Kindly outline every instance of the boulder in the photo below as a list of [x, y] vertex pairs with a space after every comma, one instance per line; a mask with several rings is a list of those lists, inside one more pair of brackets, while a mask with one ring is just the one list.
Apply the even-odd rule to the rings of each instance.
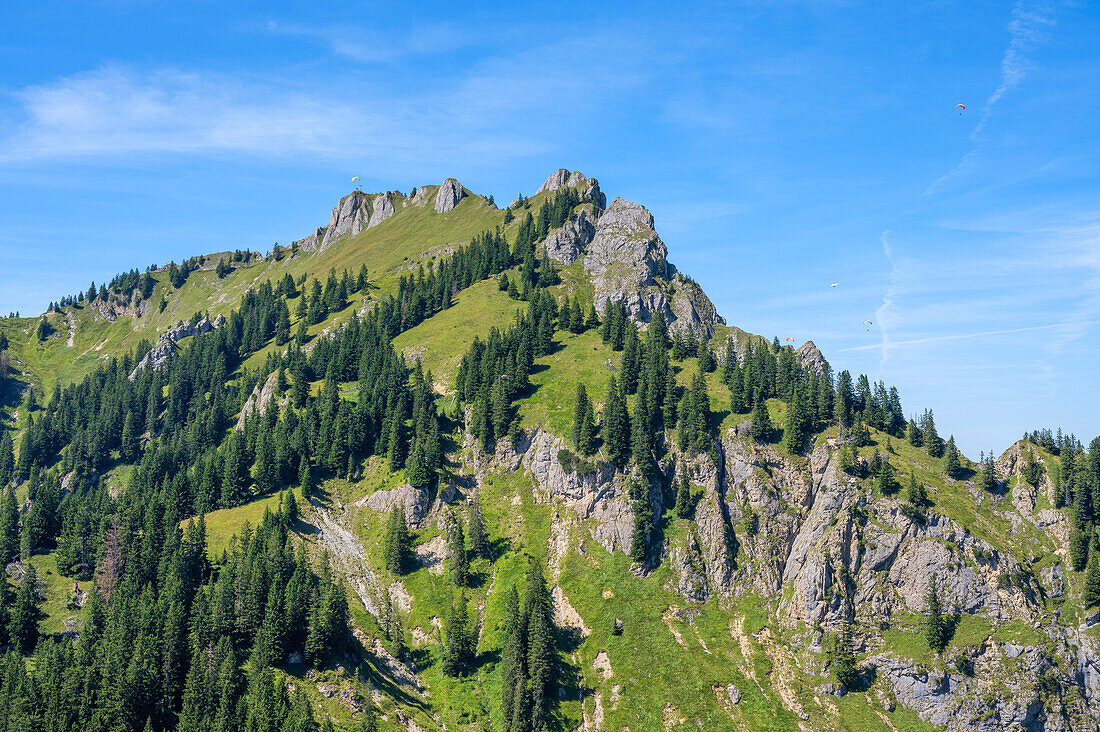
[[447, 178], [440, 186], [436, 194], [434, 209], [436, 213], [444, 213], [454, 209], [458, 204], [467, 194], [462, 185], [456, 180], [452, 178]]

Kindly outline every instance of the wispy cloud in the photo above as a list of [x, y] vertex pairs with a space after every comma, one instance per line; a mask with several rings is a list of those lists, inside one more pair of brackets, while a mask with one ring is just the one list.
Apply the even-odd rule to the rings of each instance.
[[[1100, 320], [1084, 321], [1074, 321], [1009, 329], [1002, 329], [960, 334], [947, 335], [892, 341], [889, 348], [893, 349], [908, 346], [973, 339], [1029, 332], [1049, 330], [1075, 330], [1083, 326], [1100, 324]], [[839, 352], [853, 352], [878, 350], [885, 347], [880, 344], [867, 345], [836, 349]]]
[[44, 160], [99, 159], [138, 154], [249, 155], [335, 159], [369, 167], [375, 176], [417, 174], [424, 170], [483, 168], [487, 160], [500, 164], [548, 152], [554, 130], [604, 106], [614, 106], [617, 93], [645, 84], [645, 61], [621, 52], [628, 39], [588, 34], [502, 56], [488, 57], [441, 77], [436, 84], [411, 89], [384, 74], [365, 77], [353, 75], [314, 84], [300, 75], [292, 81], [269, 72], [262, 76], [171, 68], [145, 69], [116, 63], [14, 92], [16, 108], [0, 131], [0, 160], [14, 163]]
[[885, 255], [890, 264], [891, 268], [889, 283], [879, 306], [876, 311], [875, 317], [881, 336], [881, 343], [870, 348], [881, 348], [881, 365], [885, 366], [888, 361], [893, 344], [891, 337], [891, 331], [896, 323], [895, 301], [899, 293], [900, 282], [901, 278], [900, 262], [895, 256], [891, 243], [890, 232], [885, 230], [879, 238]]
[[1012, 18], [1007, 27], [1009, 42], [1002, 56], [1000, 82], [984, 103], [980, 118], [969, 135], [974, 146], [960, 161], [956, 166], [941, 176], [924, 191], [924, 197], [933, 194], [945, 183], [968, 172], [975, 166], [983, 140], [982, 135], [999, 102], [1022, 82], [1032, 68], [1031, 53], [1046, 40], [1046, 29], [1056, 24], [1053, 8], [1048, 3], [1017, 0], [1012, 11]]
[[444, 54], [473, 44], [480, 37], [469, 28], [447, 23], [422, 24], [411, 28], [402, 33], [396, 32], [383, 33], [363, 24], [347, 24], [320, 26], [271, 20], [266, 23], [266, 31], [275, 35], [302, 38], [325, 47], [335, 54], [356, 62], [392, 64], [412, 57]]

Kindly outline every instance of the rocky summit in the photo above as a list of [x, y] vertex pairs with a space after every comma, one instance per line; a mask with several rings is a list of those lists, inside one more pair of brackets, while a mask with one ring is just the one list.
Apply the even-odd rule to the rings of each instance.
[[653, 215], [642, 204], [605, 196], [596, 179], [563, 167], [503, 209], [452, 178], [408, 192], [348, 193], [308, 236], [268, 252], [222, 252], [116, 277], [112, 284], [67, 297], [38, 318], [1, 318], [0, 558], [7, 571], [0, 629], [7, 653], [0, 708], [20, 710], [30, 729], [150, 724], [157, 729], [256, 729], [269, 710], [294, 729], [315, 729], [317, 718], [346, 730], [1100, 730], [1100, 442], [1039, 429], [994, 456], [963, 456], [935, 416], [886, 385], [834, 368], [813, 342], [794, 346], [729, 325], [699, 284], [674, 266]]

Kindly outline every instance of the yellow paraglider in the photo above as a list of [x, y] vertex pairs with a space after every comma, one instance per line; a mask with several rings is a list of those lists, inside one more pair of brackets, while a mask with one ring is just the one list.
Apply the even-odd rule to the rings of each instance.
[[361, 188], [360, 183], [360, 177], [356, 176], [351, 179], [351, 182], [355, 184], [357, 192]]
[[867, 331], [869, 332], [873, 323], [871, 320], [866, 320], [862, 322], [867, 326]]

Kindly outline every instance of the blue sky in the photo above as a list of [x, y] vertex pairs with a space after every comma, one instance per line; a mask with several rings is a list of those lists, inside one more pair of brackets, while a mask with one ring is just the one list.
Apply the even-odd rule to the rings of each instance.
[[504, 201], [533, 190], [554, 168], [569, 167], [599, 178], [604, 191], [648, 205], [678, 267], [701, 282], [730, 323], [754, 332], [816, 342], [834, 365], [898, 385], [908, 413], [931, 407], [968, 454], [1002, 449], [1028, 428], [1059, 425], [1086, 441], [1099, 432], [1100, 200], [1100, 11], [1089, 3], [981, 3], [747, 2], [683, 6], [679, 3], [250, 3], [43, 0], [0, 8], [0, 311], [39, 312], [52, 300], [127, 269], [227, 248], [267, 249], [310, 232], [358, 174], [367, 189], [406, 189], [454, 175], [469, 188]]

